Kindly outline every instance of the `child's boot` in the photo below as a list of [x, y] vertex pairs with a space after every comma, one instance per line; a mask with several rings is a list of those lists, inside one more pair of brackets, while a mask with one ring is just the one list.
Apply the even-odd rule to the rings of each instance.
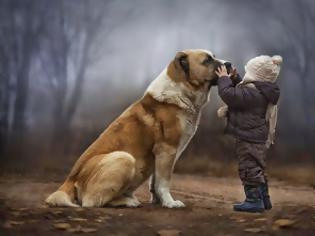
[[262, 195], [265, 209], [268, 210], [270, 210], [272, 208], [272, 204], [270, 198], [268, 184], [267, 182], [265, 183], [263, 183], [261, 189], [262, 187]]
[[244, 187], [246, 198], [244, 202], [243, 203], [234, 205], [234, 210], [236, 211], [255, 212], [263, 212], [265, 208], [264, 205], [262, 194], [262, 186], [245, 185]]

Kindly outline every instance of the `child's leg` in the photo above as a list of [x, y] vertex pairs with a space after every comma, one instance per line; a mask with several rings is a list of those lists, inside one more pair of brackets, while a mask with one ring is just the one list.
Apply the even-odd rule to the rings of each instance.
[[239, 174], [240, 178], [244, 185], [251, 185], [258, 186], [263, 183], [265, 183], [266, 175], [265, 176], [266, 161], [265, 163], [266, 149], [265, 144], [259, 144], [246, 142], [238, 139], [236, 147], [236, 154], [239, 161]]
[[234, 206], [235, 210], [239, 211], [260, 212], [264, 210], [263, 198], [262, 193], [262, 185], [265, 184], [265, 151], [266, 149], [264, 144], [258, 144], [246, 142], [247, 141], [237, 140], [236, 147], [236, 154], [239, 161], [239, 174], [240, 178], [243, 183], [246, 197], [246, 200], [242, 203]]
[[272, 209], [272, 204], [270, 200], [268, 183], [268, 179], [266, 171], [266, 150], [265, 144], [257, 144], [242, 141], [238, 142], [239, 146], [237, 149], [238, 151], [239, 163], [239, 169], [240, 177], [245, 187], [247, 185], [252, 185], [256, 186], [260, 185], [265, 209]]
[[269, 183], [268, 178], [268, 176], [266, 172], [266, 167], [264, 170], [264, 178], [265, 182], [266, 183], [262, 184], [262, 192], [264, 205], [266, 210], [268, 210], [272, 209], [272, 204], [270, 199], [269, 190], [268, 181]]

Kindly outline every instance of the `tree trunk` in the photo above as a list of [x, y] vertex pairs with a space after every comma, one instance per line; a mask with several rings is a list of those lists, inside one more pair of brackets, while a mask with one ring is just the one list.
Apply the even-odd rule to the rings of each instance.
[[13, 124], [12, 128], [13, 132], [19, 136], [25, 131], [26, 122], [25, 117], [26, 108], [28, 96], [29, 75], [30, 67], [30, 61], [29, 50], [27, 49], [28, 50], [24, 50], [23, 55], [25, 55], [23, 60], [22, 65], [18, 72], [17, 76], [16, 91], [16, 96], [14, 106], [14, 113]]
[[[0, 66], [0, 78], [2, 82], [0, 85], [0, 109], [1, 107], [0, 114], [0, 151], [1, 157], [4, 152], [7, 144], [7, 141], [9, 129], [9, 101], [10, 85], [9, 81], [10, 79], [7, 69], [8, 71], [8, 65], [7, 60], [3, 60], [3, 62]], [[0, 58], [4, 59], [4, 57], [2, 53]]]

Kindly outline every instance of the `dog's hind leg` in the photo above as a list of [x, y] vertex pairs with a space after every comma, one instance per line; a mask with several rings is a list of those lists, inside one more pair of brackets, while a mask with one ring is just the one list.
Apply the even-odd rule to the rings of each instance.
[[85, 184], [84, 183], [85, 187], [82, 192], [82, 207], [101, 207], [105, 205], [109, 202], [118, 197], [127, 189], [134, 176], [135, 172], [135, 160], [133, 156], [126, 152], [117, 151], [107, 154], [105, 154], [100, 157], [100, 161], [95, 164]]
[[118, 207], [139, 207], [141, 204], [138, 199], [134, 196], [132, 195], [128, 196], [122, 195], [122, 196], [115, 199], [108, 203], [109, 206]]

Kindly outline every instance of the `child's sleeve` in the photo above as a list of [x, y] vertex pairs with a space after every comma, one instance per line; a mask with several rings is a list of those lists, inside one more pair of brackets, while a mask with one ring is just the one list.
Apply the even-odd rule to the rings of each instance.
[[233, 82], [229, 77], [225, 76], [218, 79], [218, 91], [221, 98], [227, 105], [228, 106], [232, 108], [246, 108], [255, 104], [255, 97], [251, 90], [254, 88], [250, 88], [245, 86], [234, 86]]
[[237, 78], [233, 79], [233, 85], [235, 86], [242, 81], [242, 78], [241, 77], [237, 72], [236, 77]]

